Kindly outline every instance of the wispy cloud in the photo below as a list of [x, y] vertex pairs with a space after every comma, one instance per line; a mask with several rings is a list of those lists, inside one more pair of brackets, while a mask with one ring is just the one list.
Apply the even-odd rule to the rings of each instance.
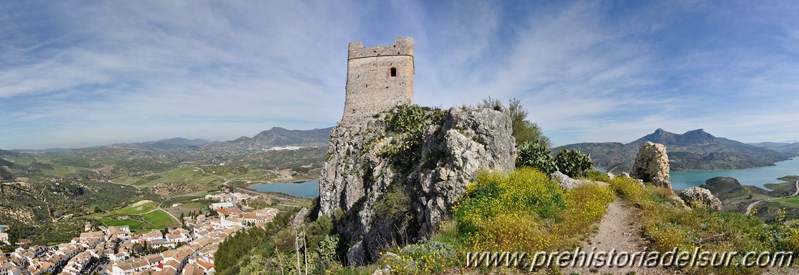
[[390, 43], [398, 36], [413, 36], [416, 44], [415, 102], [440, 107], [475, 103], [489, 96], [502, 99], [519, 98], [556, 144], [586, 141], [628, 141], [660, 127], [675, 131], [703, 128], [715, 134], [752, 141], [799, 139], [799, 128], [789, 123], [796, 120], [799, 63], [796, 7], [740, 2], [726, 4], [698, 1], [659, 3], [549, 3], [462, 1], [409, 2], [291, 1], [110, 1], [88, 5], [75, 1], [39, 2], [0, 3], [0, 120], [0, 148], [79, 146], [180, 136], [219, 139], [250, 135], [273, 126], [296, 128], [326, 127], [336, 123], [343, 109], [347, 42], [361, 39], [367, 46]]

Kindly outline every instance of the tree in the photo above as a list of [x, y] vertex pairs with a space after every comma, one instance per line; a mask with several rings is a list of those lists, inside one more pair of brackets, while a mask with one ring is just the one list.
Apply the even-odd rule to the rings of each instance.
[[527, 141], [532, 141], [543, 144], [545, 148], [550, 148], [551, 144], [550, 139], [543, 135], [542, 129], [535, 123], [526, 120], [528, 113], [521, 104], [520, 100], [514, 98], [509, 101], [509, 110], [511, 114], [512, 121], [513, 135], [516, 140], [516, 144], [519, 145]]

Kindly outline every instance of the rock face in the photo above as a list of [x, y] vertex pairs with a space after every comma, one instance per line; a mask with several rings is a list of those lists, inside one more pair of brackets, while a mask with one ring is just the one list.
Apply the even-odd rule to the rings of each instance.
[[564, 174], [559, 171], [556, 171], [550, 175], [552, 179], [560, 185], [563, 189], [568, 190], [569, 190], [576, 187], [581, 184], [580, 183], [580, 182]]
[[669, 162], [665, 145], [653, 143], [646, 141], [640, 149], [636, 158], [631, 175], [635, 178], [641, 179], [645, 181], [652, 182], [654, 178], [659, 177], [664, 180], [669, 181]]
[[[452, 216], [452, 207], [478, 171], [485, 169], [513, 170], [515, 160], [515, 142], [512, 136], [511, 121], [508, 110], [501, 106], [484, 105], [476, 107], [455, 107], [448, 110], [426, 109], [424, 113], [425, 122], [416, 127], [407, 127], [403, 130], [398, 130], [397, 122], [406, 120], [396, 118], [406, 106], [373, 116], [365, 123], [349, 124], [343, 121], [331, 133], [328, 155], [320, 182], [320, 215], [337, 217], [337, 229], [347, 246], [347, 264], [355, 265], [376, 261], [380, 252], [390, 245], [403, 245], [428, 237], [437, 230], [440, 222]], [[407, 126], [415, 123], [402, 123]]]
[[684, 201], [688, 203], [693, 202], [700, 202], [712, 209], [717, 210], [721, 210], [721, 201], [716, 197], [707, 189], [700, 187], [693, 187], [683, 190], [679, 195]]

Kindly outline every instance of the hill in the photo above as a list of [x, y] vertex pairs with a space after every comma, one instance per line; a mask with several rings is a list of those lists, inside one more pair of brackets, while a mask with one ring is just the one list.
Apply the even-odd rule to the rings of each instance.
[[200, 139], [188, 139], [180, 137], [176, 137], [178, 138], [164, 139], [157, 141], [153, 141], [140, 143], [128, 144], [129, 145], [143, 148], [156, 150], [161, 149], [168, 149], [184, 147], [200, 146], [212, 143], [211, 141]]
[[799, 143], [785, 143], [765, 142], [760, 143], [754, 143], [750, 145], [770, 149], [775, 151], [793, 155], [799, 155]]
[[256, 147], [266, 148], [275, 147], [294, 146], [305, 147], [326, 146], [332, 127], [323, 129], [301, 130], [290, 130], [278, 127], [274, 127], [266, 131], [263, 131], [251, 138], [247, 137], [242, 137], [225, 143], [230, 144], [235, 144]]
[[559, 148], [577, 149], [591, 155], [595, 165], [611, 171], [622, 172], [630, 171], [637, 151], [644, 142], [649, 141], [666, 145], [670, 161], [670, 166], [673, 171], [689, 170], [738, 169], [773, 165], [776, 162], [788, 159], [797, 154], [788, 152], [781, 152], [715, 136], [700, 129], [689, 131], [682, 134], [675, 134], [662, 129], [658, 129], [653, 133], [626, 144], [616, 142], [602, 143], [582, 143], [566, 145]]

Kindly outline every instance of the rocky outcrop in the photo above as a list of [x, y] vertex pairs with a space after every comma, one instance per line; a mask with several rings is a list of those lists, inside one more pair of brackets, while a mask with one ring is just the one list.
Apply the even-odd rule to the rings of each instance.
[[694, 187], [683, 190], [679, 195], [686, 203], [690, 204], [694, 203], [699, 202], [704, 205], [711, 209], [717, 210], [721, 210], [721, 201], [710, 192], [710, 190], [700, 187]]
[[404, 106], [372, 117], [365, 123], [351, 124], [341, 123], [331, 132], [328, 155], [320, 182], [320, 215], [337, 217], [337, 228], [347, 246], [347, 263], [352, 265], [368, 263], [376, 260], [380, 252], [390, 245], [403, 245], [428, 237], [437, 230], [441, 221], [451, 217], [452, 206], [465, 191], [465, 187], [474, 177], [477, 172], [484, 169], [509, 170], [514, 168], [515, 148], [509, 113], [504, 107], [487, 105], [475, 107], [455, 107], [448, 110], [426, 109], [417, 112], [418, 106]]
[[580, 185], [580, 182], [564, 174], [559, 171], [556, 171], [550, 175], [552, 179], [556, 182], [565, 190], [569, 190], [574, 188]]
[[671, 182], [663, 178], [659, 177], [654, 177], [651, 182], [656, 186], [658, 187], [662, 187], [670, 189], [672, 189], [672, 185]]
[[658, 144], [647, 141], [641, 147], [636, 158], [631, 175], [635, 178], [641, 179], [648, 182], [652, 182], [654, 178], [659, 177], [664, 180], [669, 181], [669, 162], [667, 152], [665, 146], [661, 144]]

